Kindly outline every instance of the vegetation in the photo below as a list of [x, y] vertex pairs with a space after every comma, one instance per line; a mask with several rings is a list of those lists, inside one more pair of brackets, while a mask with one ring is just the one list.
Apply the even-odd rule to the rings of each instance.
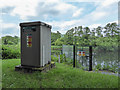
[[[61, 50], [58, 49], [62, 48], [63, 43], [65, 45], [71, 45], [75, 44], [79, 46], [91, 46], [89, 45], [95, 46], [99, 46], [101, 50], [102, 49], [109, 51], [112, 50], [113, 47], [118, 47], [118, 41], [119, 29], [117, 24], [115, 23], [108, 23], [105, 27], [101, 27], [99, 26], [96, 28], [94, 28], [90, 30], [89, 27], [83, 27], [81, 26], [75, 27], [69, 30], [63, 35], [58, 31], [56, 32], [58, 33], [55, 33], [51, 32], [51, 45], [56, 45], [54, 46], [56, 47], [52, 46], [51, 49], [52, 56], [54, 53], [58, 55], [59, 54], [61, 53]], [[1, 59], [15, 58], [19, 58], [20, 56], [20, 50], [19, 52], [20, 44], [20, 38], [16, 36], [12, 37], [13, 36], [4, 36], [6, 37], [2, 37], [2, 50], [3, 58]], [[0, 53], [1, 55], [1, 51], [0, 49]], [[1, 38], [0, 40], [1, 42]]]
[[[117, 48], [119, 43], [118, 41], [118, 38], [119, 38], [119, 29], [116, 23], [109, 23], [105, 27], [101, 27], [99, 26], [97, 28], [90, 29], [89, 27], [82, 27], [82, 26], [75, 27], [67, 31], [63, 36], [58, 30], [57, 33], [51, 32], [51, 59], [52, 61], [56, 62], [56, 68], [55, 69], [53, 69], [46, 73], [35, 72], [35, 73], [29, 74], [30, 73], [16, 72], [14, 69], [15, 66], [20, 64], [20, 60], [18, 59], [17, 58], [20, 58], [20, 38], [16, 36], [13, 37], [12, 36], [5, 36], [0, 39], [0, 42], [2, 40], [2, 44], [0, 43], [0, 47], [2, 47], [0, 51], [0, 60], [1, 58], [5, 60], [2, 60], [2, 80], [0, 80], [0, 88], [1, 88], [1, 81], [2, 81], [3, 88], [118, 88], [118, 77], [113, 75], [105, 75], [100, 73], [93, 73], [93, 72], [82, 71], [89, 67], [87, 67], [86, 68], [81, 65], [81, 64], [78, 64], [77, 67], [81, 68], [81, 69], [74, 68], [72, 66], [73, 65], [73, 60], [71, 60], [70, 58], [66, 58], [65, 54], [62, 54], [61, 56], [60, 53], [61, 53], [62, 45], [73, 45], [73, 44], [76, 44], [78, 47], [81, 47], [81, 46], [90, 46], [91, 44], [92, 46], [98, 46], [96, 47], [96, 50], [99, 50], [100, 52], [102, 52], [102, 50], [105, 50], [110, 52], [114, 50], [113, 48], [114, 47], [116, 51], [118, 50]], [[112, 67], [107, 63], [102, 66], [99, 64], [95, 68], [96, 70], [109, 70], [113, 72], [116, 72], [117, 66], [113, 64]], [[60, 55], [60, 63], [57, 63], [58, 62], [58, 55]], [[103, 58], [104, 61], [105, 57]], [[1, 57], [1, 55], [3, 56]], [[99, 56], [100, 58], [101, 56]], [[106, 58], [108, 58], [107, 56]], [[1, 75], [0, 76], [1, 77]]]
[[2, 59], [9, 59], [16, 58], [20, 58], [20, 44], [16, 44], [18, 45], [2, 45]]
[[[0, 90], [1, 90], [2, 86], [2, 70], [0, 70]], [[0, 60], [0, 69], [2, 69], [2, 60]]]
[[51, 46], [51, 55], [60, 55], [62, 51], [61, 52], [62, 46]]
[[2, 44], [7, 45], [15, 45], [20, 43], [20, 38], [17, 36], [11, 37], [13, 36], [6, 36], [2, 37]]
[[61, 34], [58, 30], [57, 33], [55, 33], [51, 32], [51, 45], [55, 45], [55, 41], [61, 37]]
[[20, 64], [20, 60], [18, 59], [10, 59], [6, 60], [3, 60], [2, 63], [2, 84], [3, 88], [118, 88], [118, 77], [113, 75], [107, 75], [99, 73], [89, 72], [85, 71], [75, 68], [72, 67], [62, 63], [56, 63], [56, 68], [51, 69], [51, 70], [46, 73], [34, 72], [36, 73], [26, 73], [15, 71], [14, 72], [14, 68], [15, 66]]
[[[2, 58], [2, 59], [12, 59], [12, 58], [20, 58], [20, 38], [17, 36], [12, 37], [12, 36], [5, 36], [1, 38], [0, 40], [2, 39], [2, 45], [0, 45], [0, 48], [1, 46], [3, 47], [1, 48], [2, 50], [0, 50], [0, 54], [2, 53], [2, 55], [0, 55], [0, 58]], [[2, 57], [1, 56], [2, 56]]]
[[[65, 33], [63, 37], [58, 37], [60, 38], [56, 39], [55, 44], [56, 45], [60, 46], [64, 44], [67, 45], [71, 45], [75, 44], [79, 46], [91, 46], [89, 45], [96, 46], [101, 46], [102, 48], [106, 47], [104, 48], [110, 49], [112, 47], [118, 47], [118, 41], [119, 29], [117, 24], [115, 23], [109, 23], [104, 27], [99, 26], [96, 28], [94, 28], [90, 30], [89, 27], [83, 27], [81, 26], [75, 27], [69, 30]], [[53, 33], [52, 36], [53, 38]]]
[[56, 62], [58, 62], [58, 56], [56, 57], [53, 55], [51, 55], [51, 61]]

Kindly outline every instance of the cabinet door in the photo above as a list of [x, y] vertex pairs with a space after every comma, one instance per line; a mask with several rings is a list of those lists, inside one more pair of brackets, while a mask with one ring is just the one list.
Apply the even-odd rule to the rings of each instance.
[[39, 53], [40, 47], [40, 42], [39, 44], [40, 40], [39, 34], [40, 30], [39, 26], [25, 26], [27, 27], [22, 27], [21, 30], [21, 64], [23, 65], [32, 66], [39, 67], [40, 63], [40, 56], [39, 58], [40, 53], [39, 55], [40, 51]]

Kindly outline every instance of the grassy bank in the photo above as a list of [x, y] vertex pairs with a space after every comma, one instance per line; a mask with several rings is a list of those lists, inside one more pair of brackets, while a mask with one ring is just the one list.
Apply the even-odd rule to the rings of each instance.
[[2, 86], [2, 60], [0, 58], [0, 90], [1, 90]]
[[44, 73], [36, 72], [31, 74], [20, 72], [14, 71], [14, 68], [15, 66], [20, 64], [20, 60], [19, 59], [15, 59], [13, 60], [2, 60], [2, 71], [3, 69], [2, 76], [2, 84], [3, 88], [117, 88], [118, 86], [118, 77], [113, 75], [107, 75], [99, 73], [87, 72], [84, 71], [76, 68], [73, 68], [70, 66], [63, 64], [56, 63], [56, 68], [52, 69], [46, 73]]

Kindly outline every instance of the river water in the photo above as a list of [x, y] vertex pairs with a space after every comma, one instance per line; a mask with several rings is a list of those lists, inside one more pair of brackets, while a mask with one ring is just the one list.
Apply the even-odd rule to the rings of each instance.
[[[118, 66], [120, 65], [118, 61], [118, 48], [116, 47], [117, 48], [113, 48], [110, 50], [101, 49], [97, 47], [93, 47], [92, 50], [93, 48], [92, 53], [92, 64], [93, 68], [106, 69], [108, 69], [115, 72], [118, 72]], [[79, 56], [77, 53], [77, 62], [78, 60], [77, 64], [79, 67], [79, 63], [80, 64], [85, 67], [86, 70], [88, 70], [89, 65], [89, 48], [81, 48], [83, 49], [79, 48], [77, 51], [77, 52], [82, 51], [86, 52], [85, 53], [85, 56]], [[87, 55], [88, 57], [86, 57]]]
[[[99, 47], [92, 47], [92, 66], [94, 70], [95, 68], [102, 69], [108, 69], [114, 72], [118, 72], [118, 67], [120, 64], [118, 61], [118, 47], [113, 47], [108, 49], [108, 47], [103, 47], [105, 48]], [[89, 47], [77, 47], [76, 52], [76, 64], [78, 68], [82, 66], [82, 68], [83, 66], [85, 70], [88, 70], [89, 68]], [[65, 54], [68, 59], [69, 57], [69, 59], [73, 60], [73, 46], [71, 45], [72, 46], [68, 45], [63, 45], [63, 54]], [[85, 55], [86, 56], [82, 56], [84, 51]], [[81, 51], [81, 55], [79, 55], [80, 53]]]

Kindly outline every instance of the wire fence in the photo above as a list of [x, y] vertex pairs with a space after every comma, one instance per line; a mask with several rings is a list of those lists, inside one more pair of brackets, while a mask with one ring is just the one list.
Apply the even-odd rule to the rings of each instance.
[[[96, 67], [96, 69], [101, 69], [101, 70], [103, 69], [108, 70], [108, 69], [112, 71], [116, 71], [114, 72], [118, 71], [118, 64], [119, 66], [118, 57], [118, 47], [112, 47], [108, 49], [108, 47], [102, 47], [98, 46], [96, 47], [92, 47], [92, 61], [93, 71]], [[89, 47], [87, 46], [85, 47], [77, 46], [76, 45], [75, 56], [76, 63], [75, 63], [77, 68], [81, 68], [85, 70], [89, 70]], [[67, 60], [71, 61], [71, 64], [73, 64], [73, 45], [63, 45], [61, 49], [57, 50], [59, 51], [59, 55], [64, 54], [66, 56]]]

